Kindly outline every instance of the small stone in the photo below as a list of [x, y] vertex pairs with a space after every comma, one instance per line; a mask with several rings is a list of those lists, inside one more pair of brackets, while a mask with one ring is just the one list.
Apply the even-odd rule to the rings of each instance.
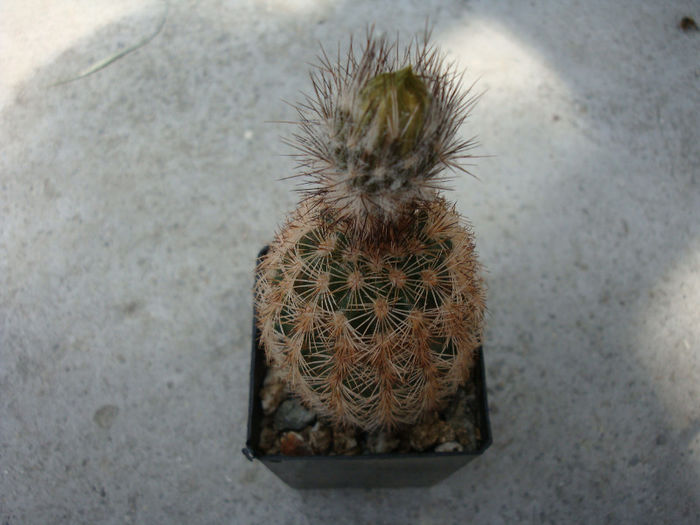
[[400, 439], [390, 432], [384, 431], [378, 431], [368, 435], [366, 445], [369, 452], [377, 454], [388, 453], [395, 451], [399, 446], [401, 442]]
[[682, 30], [687, 32], [692, 31], [698, 31], [698, 26], [694, 19], [688, 16], [684, 16], [680, 21], [679, 26]]
[[478, 439], [480, 438], [474, 415], [476, 407], [476, 397], [473, 392], [468, 393], [463, 386], [457, 390], [455, 397], [445, 414], [447, 422], [454, 432], [454, 437], [448, 441], [456, 439], [462, 446], [468, 450], [472, 450], [476, 448]]
[[265, 415], [269, 415], [275, 412], [282, 401], [287, 395], [287, 386], [281, 371], [272, 367], [268, 369], [262, 388], [260, 391], [260, 396], [262, 408]]
[[454, 441], [456, 438], [456, 434], [454, 429], [451, 425], [444, 421], [439, 420], [435, 423], [438, 434], [438, 438], [437, 443], [441, 444]]
[[337, 454], [354, 455], [360, 452], [355, 432], [352, 430], [343, 430], [335, 428], [333, 430], [333, 451]]
[[446, 452], [463, 452], [463, 446], [459, 443], [455, 441], [448, 441], [450, 442], [445, 442], [436, 446], [434, 450], [439, 453]]
[[108, 429], [113, 425], [114, 421], [119, 413], [119, 408], [114, 405], [105, 405], [100, 408], [94, 413], [93, 418], [94, 422], [100, 427], [104, 429]]
[[309, 430], [309, 440], [311, 448], [315, 454], [326, 454], [332, 446], [332, 433], [331, 429], [320, 422], [316, 422]]
[[454, 429], [456, 438], [458, 442], [468, 449], [475, 449], [477, 444], [477, 432], [478, 430], [468, 416], [466, 415], [462, 418], [454, 418], [449, 421], [450, 426]]
[[283, 455], [298, 456], [311, 455], [312, 451], [310, 446], [304, 439], [302, 435], [294, 431], [290, 431], [283, 434], [280, 439], [280, 450]]
[[274, 427], [278, 430], [300, 430], [314, 421], [316, 417], [316, 414], [302, 406], [299, 400], [295, 399], [288, 399], [281, 404], [274, 415]]
[[261, 430], [259, 446], [263, 454], [274, 454], [280, 451], [279, 450], [278, 433], [272, 428], [268, 426], [263, 426], [262, 430]]
[[428, 414], [424, 420], [410, 429], [409, 436], [410, 443], [412, 448], [417, 451], [424, 451], [433, 446], [437, 443], [440, 438], [442, 427], [438, 424], [439, 420], [436, 412]]

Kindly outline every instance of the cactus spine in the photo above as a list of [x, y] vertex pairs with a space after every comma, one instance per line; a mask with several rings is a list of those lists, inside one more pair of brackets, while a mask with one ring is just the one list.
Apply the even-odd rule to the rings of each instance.
[[298, 107], [301, 127], [292, 144], [299, 149], [301, 172], [305, 181], [304, 197], [276, 237], [260, 267], [256, 290], [258, 324], [268, 361], [285, 372], [292, 390], [320, 415], [341, 426], [355, 426], [368, 430], [414, 423], [429, 411], [439, 409], [468, 375], [474, 349], [480, 344], [484, 311], [484, 291], [472, 233], [453, 207], [439, 195], [443, 180], [439, 175], [445, 167], [458, 168], [473, 142], [459, 140], [456, 134], [474, 100], [459, 92], [459, 79], [426, 37], [400, 55], [397, 42], [392, 44], [369, 37], [359, 57], [350, 49], [346, 58], [332, 64], [324, 53], [319, 69], [312, 76], [315, 94]]

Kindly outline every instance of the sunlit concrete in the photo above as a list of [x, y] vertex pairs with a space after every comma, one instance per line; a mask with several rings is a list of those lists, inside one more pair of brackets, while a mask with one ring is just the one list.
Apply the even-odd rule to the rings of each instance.
[[[9, 99], [22, 83], [40, 68], [54, 60], [62, 53], [103, 27], [138, 13], [149, 12], [157, 1], [130, 0], [110, 1], [69, 1], [47, 2], [43, 0], [29, 0], [24, 2], [1, 2], [0, 7], [0, 70], [2, 72], [2, 81], [0, 85], [0, 107], [8, 103]], [[165, 2], [159, 4], [164, 6]]]
[[679, 251], [678, 255], [649, 288], [643, 288], [639, 301], [642, 306], [636, 321], [639, 328], [637, 344], [639, 359], [654, 382], [654, 389], [666, 408], [669, 423], [687, 438], [681, 448], [694, 462], [696, 474], [700, 477], [700, 402], [700, 327], [699, 319], [700, 283], [700, 240], [696, 238]]

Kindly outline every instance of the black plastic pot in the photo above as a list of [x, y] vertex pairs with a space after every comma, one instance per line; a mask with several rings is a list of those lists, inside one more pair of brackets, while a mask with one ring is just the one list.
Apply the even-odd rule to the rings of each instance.
[[[482, 348], [478, 349], [473, 378], [476, 384], [476, 392], [479, 409], [478, 419], [481, 438], [476, 451], [443, 453], [428, 452], [418, 453], [395, 453], [349, 456], [340, 455], [330, 456], [323, 455], [305, 456], [265, 455], [260, 452], [258, 444], [262, 427], [263, 413], [259, 395], [266, 373], [266, 365], [264, 352], [259, 343], [260, 335], [256, 327], [254, 310], [247, 441], [242, 453], [250, 460], [259, 459], [262, 463], [287, 484], [294, 488], [405, 487], [430, 486], [442, 480], [484, 452], [492, 444], [492, 437], [488, 409], [483, 355]], [[266, 253], [267, 247], [258, 254], [258, 259]]]

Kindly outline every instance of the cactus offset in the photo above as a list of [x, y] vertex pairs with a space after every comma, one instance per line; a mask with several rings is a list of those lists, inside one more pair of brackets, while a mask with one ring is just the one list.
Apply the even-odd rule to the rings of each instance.
[[275, 239], [260, 267], [255, 299], [261, 338], [270, 364], [285, 371], [291, 388], [308, 406], [337, 425], [353, 425], [368, 430], [414, 423], [429, 411], [440, 408], [467, 377], [474, 349], [480, 344], [484, 310], [484, 292], [472, 234], [452, 207], [439, 194], [442, 168], [455, 166], [472, 144], [455, 136], [473, 100], [459, 93], [456, 77], [426, 40], [400, 56], [396, 46], [370, 37], [359, 60], [350, 51], [345, 62], [333, 65], [325, 57], [317, 75], [312, 75], [317, 99], [308, 98], [300, 110], [302, 132], [295, 137], [307, 183], [307, 194]]

